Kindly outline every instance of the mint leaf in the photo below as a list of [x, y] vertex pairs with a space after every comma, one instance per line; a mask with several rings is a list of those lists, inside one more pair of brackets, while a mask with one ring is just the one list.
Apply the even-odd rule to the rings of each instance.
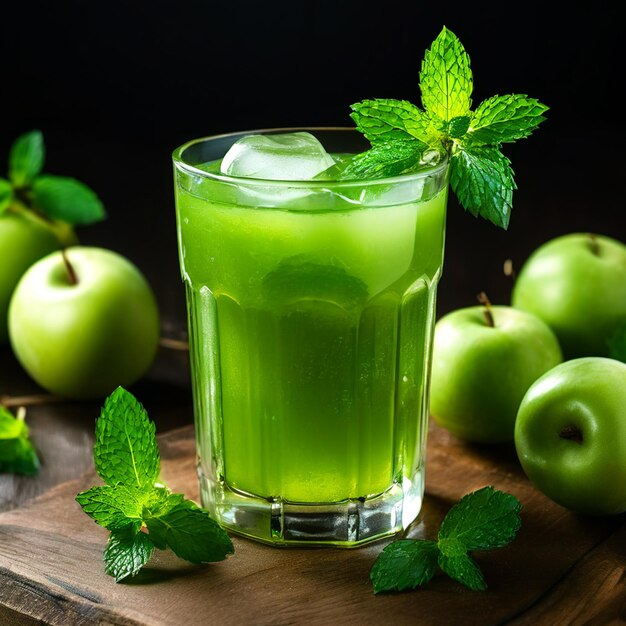
[[115, 487], [107, 486], [94, 487], [77, 495], [75, 499], [81, 506], [84, 512], [92, 518], [98, 524], [110, 530], [118, 530], [130, 527], [137, 531], [141, 528], [143, 507], [147, 498], [146, 494], [134, 489], [119, 485]]
[[10, 206], [13, 199], [13, 190], [12, 186], [9, 181], [3, 178], [0, 178], [0, 215]]
[[471, 127], [468, 139], [474, 145], [491, 145], [506, 142], [512, 142], [529, 136], [545, 118], [543, 114], [547, 111], [548, 107], [537, 100], [522, 94], [513, 94], [501, 96], [494, 96], [482, 102], [473, 114], [471, 120]]
[[484, 146], [458, 146], [452, 154], [451, 165], [450, 183], [461, 205], [471, 214], [475, 217], [479, 215], [487, 219], [499, 227], [506, 229], [509, 223], [512, 204], [513, 191], [516, 187], [510, 162], [496, 147]]
[[451, 31], [444, 27], [441, 32], [425, 55], [420, 72], [420, 86], [423, 106], [429, 114], [447, 122], [458, 116], [464, 116], [469, 113], [471, 105], [471, 96], [473, 88], [473, 79], [470, 67], [470, 59], [460, 41]]
[[457, 581], [473, 590], [477, 590], [481, 591], [487, 588], [484, 578], [480, 569], [476, 563], [469, 555], [465, 554], [454, 556], [450, 556], [440, 553], [438, 563], [442, 570], [452, 578]]
[[467, 115], [452, 118], [448, 124], [448, 133], [451, 138], [461, 138], [468, 130], [470, 123], [471, 118]]
[[149, 418], [144, 408], [131, 393], [120, 387], [107, 398], [96, 425], [96, 439], [94, 449], [94, 458], [96, 470], [105, 483], [111, 486], [122, 485], [139, 489], [152, 488], [157, 481], [160, 471], [160, 457], [155, 434], [155, 424]]
[[102, 203], [96, 194], [87, 186], [73, 178], [47, 175], [36, 178], [32, 187], [33, 205], [48, 217], [66, 222], [73, 225], [84, 225], [99, 221], [105, 218], [105, 211]]
[[14, 142], [11, 148], [9, 156], [9, 178], [16, 187], [24, 187], [30, 184], [39, 174], [42, 170], [45, 158], [45, 150], [42, 133], [38, 130], [33, 130], [18, 137]]
[[376, 560], [370, 573], [370, 577], [375, 593], [413, 589], [430, 581], [434, 574], [437, 565], [438, 551], [437, 544], [432, 541], [398, 540], [385, 547]]
[[440, 527], [437, 542], [420, 540], [401, 540], [388, 545], [378, 557], [371, 570], [370, 577], [375, 593], [394, 590], [401, 591], [427, 583], [433, 576], [436, 564], [452, 578], [473, 590], [483, 590], [487, 588], [481, 570], [474, 560], [467, 554], [469, 550], [485, 550], [503, 547], [513, 540], [521, 525], [519, 513], [522, 504], [513, 496], [488, 486], [465, 496], [449, 510]]
[[357, 129], [373, 144], [383, 141], [387, 142], [395, 140], [407, 140], [415, 138], [426, 143], [429, 142], [430, 134], [429, 129], [431, 125], [430, 119], [416, 106], [405, 100], [378, 99], [376, 100], [367, 100], [351, 105], [352, 111], [351, 116], [357, 125]]
[[415, 167], [419, 162], [421, 156], [426, 148], [426, 144], [416, 139], [375, 143], [371, 149], [352, 158], [340, 175], [340, 179], [382, 178], [397, 176]]
[[465, 550], [487, 550], [503, 547], [512, 541], [521, 526], [521, 520], [519, 514], [522, 505], [513, 495], [498, 491], [489, 486], [465, 496], [449, 511], [441, 525], [438, 535], [440, 546], [442, 541], [454, 539], [460, 542], [465, 546]]
[[227, 534], [214, 520], [210, 518], [208, 512], [188, 500], [180, 501], [177, 493], [171, 496], [176, 499], [174, 506], [164, 512], [159, 512], [158, 516], [147, 515], [145, 521], [151, 539], [156, 546], [161, 549], [168, 547], [180, 557], [193, 563], [204, 563], [224, 560], [228, 554], [232, 554], [234, 550], [232, 542]]
[[19, 413], [17, 418], [4, 407], [0, 406], [0, 473], [12, 473], [33, 476], [39, 471], [40, 463], [35, 449], [29, 438], [29, 430], [24, 420], [24, 414]]
[[154, 550], [154, 545], [148, 536], [142, 532], [134, 533], [126, 531], [116, 531], [111, 534], [104, 552], [105, 572], [113, 577], [118, 582], [130, 576], [135, 576], [151, 557]]

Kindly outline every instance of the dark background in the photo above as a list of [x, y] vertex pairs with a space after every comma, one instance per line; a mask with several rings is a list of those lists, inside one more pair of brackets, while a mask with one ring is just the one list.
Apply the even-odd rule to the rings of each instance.
[[475, 294], [485, 288], [496, 302], [507, 302], [511, 282], [501, 274], [504, 258], [513, 258], [517, 268], [536, 246], [554, 236], [575, 231], [594, 231], [626, 240], [624, 203], [623, 102], [616, 93], [623, 78], [624, 36], [615, 10], [597, 1], [583, 9], [570, 4], [565, 12], [554, 16], [535, 5], [415, 2], [252, 2], [162, 1], [125, 3], [65, 1], [51, 3], [33, 2], [3, 10], [0, 48], [2, 52], [0, 150], [3, 159], [14, 136], [32, 128], [43, 129], [48, 147], [47, 171], [78, 177], [95, 188], [109, 209], [108, 221], [80, 230], [83, 243], [110, 247], [128, 256], [141, 267], [155, 287], [166, 321], [184, 324], [184, 298], [178, 275], [170, 153], [173, 148], [191, 138], [215, 133], [275, 126], [350, 124], [348, 104], [364, 98], [389, 97], [419, 101], [417, 76], [422, 55], [445, 23], [460, 37], [472, 58], [475, 81], [474, 103], [496, 93], [521, 92], [539, 98], [551, 107], [548, 120], [534, 137], [504, 149], [515, 167], [519, 188], [508, 233], [464, 213], [452, 198], [449, 208], [446, 266], [440, 290], [440, 313], [474, 302]]

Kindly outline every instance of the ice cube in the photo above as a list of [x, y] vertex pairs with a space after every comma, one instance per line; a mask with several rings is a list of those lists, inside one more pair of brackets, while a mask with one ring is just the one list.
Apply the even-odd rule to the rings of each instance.
[[274, 180], [309, 180], [334, 165], [334, 161], [321, 144], [313, 135], [307, 132], [295, 132], [282, 134], [246, 136], [235, 142], [223, 158], [220, 169], [221, 173], [239, 177], [247, 177]]

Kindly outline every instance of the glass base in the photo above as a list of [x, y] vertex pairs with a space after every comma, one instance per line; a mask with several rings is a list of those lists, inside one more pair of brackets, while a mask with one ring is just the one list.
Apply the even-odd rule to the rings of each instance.
[[350, 499], [331, 503], [296, 503], [277, 498], [263, 498], [233, 490], [224, 482], [213, 480], [199, 472], [201, 498], [202, 504], [218, 522], [231, 531], [255, 540], [274, 545], [357, 547], [394, 534], [404, 529], [415, 520], [421, 508], [424, 491], [424, 473], [420, 468], [410, 480], [405, 478], [402, 484], [395, 483], [382, 494], [369, 498]]

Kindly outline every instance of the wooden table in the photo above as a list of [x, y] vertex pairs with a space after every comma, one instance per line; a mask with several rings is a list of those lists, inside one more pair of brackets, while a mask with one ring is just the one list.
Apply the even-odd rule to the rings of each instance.
[[[514, 543], [505, 549], [476, 555], [490, 588], [484, 593], [470, 591], [439, 575], [427, 588], [408, 593], [373, 596], [367, 574], [382, 545], [377, 544], [355, 551], [324, 549], [280, 550], [235, 538], [236, 554], [224, 563], [192, 568], [163, 552], [133, 583], [116, 584], [103, 573], [100, 557], [107, 533], [82, 514], [72, 499], [76, 491], [95, 482], [91, 459], [93, 426], [99, 407], [92, 403], [66, 403], [32, 407], [27, 416], [44, 465], [37, 479], [0, 476], [0, 595], [0, 624], [122, 624], [126, 625], [261, 624], [506, 624], [608, 624], [626, 620], [626, 516], [594, 519], [572, 515], [537, 492], [523, 476], [511, 447], [468, 446], [438, 428], [430, 428], [426, 499], [423, 512], [409, 534], [416, 537], [433, 537], [439, 522], [452, 503], [468, 491], [490, 484], [513, 493], [523, 502], [523, 527]], [[192, 414], [186, 355], [164, 350], [148, 378], [133, 390], [149, 410], [160, 432], [191, 423]], [[165, 477], [172, 487], [197, 498], [191, 427], [161, 435]], [[6, 350], [0, 352], [0, 394], [22, 395], [37, 392]]]

